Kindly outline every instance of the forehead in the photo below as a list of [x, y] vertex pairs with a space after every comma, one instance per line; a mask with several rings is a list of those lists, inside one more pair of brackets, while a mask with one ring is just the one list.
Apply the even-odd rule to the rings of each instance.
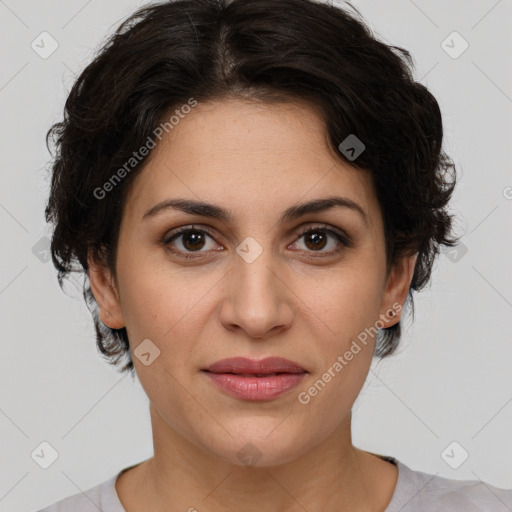
[[236, 209], [241, 206], [247, 214], [258, 215], [261, 211], [282, 210], [289, 204], [329, 195], [341, 195], [349, 197], [371, 211], [377, 206], [371, 177], [367, 172], [353, 167], [334, 154], [328, 143], [323, 121], [319, 113], [305, 103], [287, 103], [274, 105], [248, 102], [243, 100], [225, 100], [220, 102], [199, 103], [164, 135], [132, 185], [129, 196], [130, 206], [139, 209], [150, 207], [154, 203], [178, 196], [204, 200]]
[[241, 172], [246, 168], [242, 163], [257, 164], [263, 171], [272, 164], [278, 171], [293, 165], [297, 171], [333, 164], [335, 160], [327, 143], [322, 118], [312, 107], [304, 103], [289, 103], [269, 104], [238, 99], [228, 99], [223, 101], [199, 103], [172, 128], [156, 149], [152, 158], [166, 160], [171, 156], [174, 162], [194, 166], [195, 161], [202, 164], [195, 167], [199, 170], [208, 162], [208, 168], [238, 167]]

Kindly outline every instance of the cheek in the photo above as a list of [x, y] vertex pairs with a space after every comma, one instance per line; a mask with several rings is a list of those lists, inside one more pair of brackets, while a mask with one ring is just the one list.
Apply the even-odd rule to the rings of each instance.
[[373, 325], [378, 318], [381, 297], [380, 282], [380, 277], [375, 270], [376, 265], [372, 266], [358, 266], [343, 267], [314, 281], [314, 286], [304, 286], [299, 293], [301, 297], [305, 297], [304, 302], [314, 315], [315, 321], [323, 331], [323, 336], [318, 330], [319, 338], [326, 340], [333, 350], [341, 350], [363, 331]]
[[[212, 285], [209, 280], [194, 280], [186, 277], [185, 273], [160, 271], [148, 272], [147, 270], [137, 275], [125, 273], [124, 280], [125, 286], [122, 291], [124, 299], [123, 310], [135, 367], [140, 382], [151, 402], [160, 410], [168, 413], [177, 411], [178, 417], [195, 418], [199, 421], [204, 421], [197, 409], [197, 404], [186, 389], [190, 378], [192, 357], [202, 329], [201, 317], [205, 316], [201, 312], [206, 304], [205, 295]], [[147, 365], [137, 357], [139, 344], [147, 338], [155, 344], [159, 351], [157, 356]]]
[[[323, 414], [327, 411], [338, 411], [341, 416], [351, 407], [362, 387], [367, 376], [374, 352], [377, 331], [375, 324], [379, 317], [380, 293], [380, 284], [378, 272], [373, 270], [379, 266], [374, 265], [373, 269], [367, 266], [344, 268], [317, 282], [318, 286], [309, 295], [306, 304], [311, 311], [309, 320], [310, 324], [316, 326], [313, 334], [317, 341], [317, 354], [322, 362], [313, 381], [313, 386], [306, 390], [311, 400], [312, 408], [319, 414]], [[330, 417], [329, 422], [338, 420]]]
[[193, 328], [199, 324], [202, 308], [209, 290], [214, 287], [219, 278], [218, 272], [204, 273], [198, 276], [185, 269], [172, 269], [161, 264], [154, 264], [136, 265], [137, 259], [135, 258], [123, 266], [119, 265], [119, 272], [120, 280], [123, 284], [121, 291], [121, 304], [124, 318], [131, 341], [137, 343], [138, 339], [152, 338], [163, 344], [170, 338], [175, 338], [178, 332], [186, 331], [187, 337], [194, 339], [186, 328]]

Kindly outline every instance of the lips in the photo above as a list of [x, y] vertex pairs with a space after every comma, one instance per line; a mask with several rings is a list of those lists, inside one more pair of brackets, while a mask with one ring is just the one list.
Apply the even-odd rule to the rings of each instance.
[[213, 373], [222, 374], [233, 374], [260, 377], [274, 376], [278, 374], [285, 373], [295, 374], [302, 373], [306, 373], [306, 370], [296, 363], [292, 361], [279, 357], [268, 357], [259, 361], [241, 357], [235, 357], [218, 361], [203, 370]]
[[278, 357], [269, 357], [258, 361], [239, 357], [220, 360], [202, 371], [213, 385], [224, 394], [244, 401], [268, 401], [276, 399], [300, 384], [309, 372], [293, 361]]

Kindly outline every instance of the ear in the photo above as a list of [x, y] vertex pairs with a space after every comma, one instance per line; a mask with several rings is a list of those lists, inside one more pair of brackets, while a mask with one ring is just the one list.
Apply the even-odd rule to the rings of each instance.
[[125, 325], [121, 309], [119, 292], [116, 287], [111, 271], [103, 264], [96, 261], [90, 253], [88, 257], [88, 274], [92, 292], [98, 305], [100, 318], [103, 324], [110, 328], [117, 329], [123, 328]]
[[[414, 272], [416, 261], [417, 261], [418, 253], [401, 258], [390, 270], [385, 286], [384, 293], [381, 304], [381, 319], [383, 319], [384, 327], [387, 328], [396, 324], [400, 319], [405, 301], [408, 293]], [[392, 317], [389, 313], [394, 310], [396, 314]]]

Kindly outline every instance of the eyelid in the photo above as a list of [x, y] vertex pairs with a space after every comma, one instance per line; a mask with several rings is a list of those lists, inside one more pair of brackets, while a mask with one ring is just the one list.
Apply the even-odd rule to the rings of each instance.
[[204, 226], [200, 226], [196, 224], [190, 224], [192, 225], [187, 225], [176, 228], [166, 233], [162, 239], [162, 243], [167, 244], [174, 238], [178, 236], [192, 231], [203, 232], [215, 240], [215, 236], [214, 231], [210, 228]]
[[[337, 238], [339, 243], [347, 248], [353, 247], [352, 238], [343, 230], [326, 223], [314, 223], [308, 222], [293, 230], [296, 232], [294, 241], [286, 246], [296, 244], [303, 235], [316, 230], [323, 231], [328, 234]], [[186, 233], [196, 231], [208, 235], [212, 240], [216, 241], [216, 236], [211, 228], [195, 224], [190, 224], [173, 229], [170, 233], [166, 233], [161, 241], [164, 246], [169, 246], [174, 239]], [[173, 253], [177, 253], [181, 255], [186, 254], [185, 258], [190, 258], [197, 257], [202, 254], [211, 254], [212, 250], [206, 251], [182, 251], [178, 249], [170, 249]], [[305, 251], [309, 253], [328, 256], [341, 252], [340, 248], [328, 251]]]
[[[351, 242], [351, 238], [346, 231], [326, 223], [317, 223], [309, 221], [291, 230], [294, 232], [298, 230], [295, 236], [300, 236], [314, 229], [324, 229], [330, 231], [332, 231], [341, 236], [347, 241], [347, 243]], [[194, 223], [175, 228], [166, 233], [163, 238], [164, 240], [168, 240], [177, 235], [185, 232], [197, 230], [198, 231], [202, 231], [209, 235], [210, 237], [215, 238], [215, 232], [212, 228]]]
[[321, 223], [306, 224], [298, 233], [297, 236], [300, 237], [306, 233], [316, 230], [322, 230], [328, 233], [332, 233], [341, 237], [344, 243], [348, 248], [353, 246], [352, 238], [343, 230], [339, 228], [333, 226], [329, 224]]

